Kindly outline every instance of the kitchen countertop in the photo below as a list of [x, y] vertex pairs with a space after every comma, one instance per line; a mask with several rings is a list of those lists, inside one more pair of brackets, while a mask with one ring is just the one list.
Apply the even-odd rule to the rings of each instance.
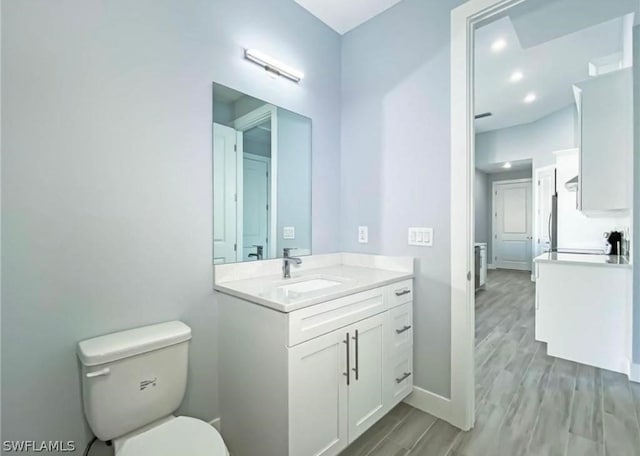
[[625, 257], [614, 255], [600, 255], [586, 254], [562, 253], [549, 252], [540, 255], [534, 259], [534, 262], [539, 263], [557, 263], [583, 265], [610, 267], [632, 268], [632, 266]]
[[[292, 267], [291, 279], [282, 279], [282, 275], [271, 275], [219, 283], [215, 283], [215, 290], [283, 312], [289, 312], [313, 305], [386, 285], [413, 277], [413, 272], [388, 270], [375, 268], [346, 265], [331, 266], [294, 272]], [[305, 292], [285, 291], [282, 287], [314, 279], [319, 279], [336, 281], [340, 284], [314, 291]]]

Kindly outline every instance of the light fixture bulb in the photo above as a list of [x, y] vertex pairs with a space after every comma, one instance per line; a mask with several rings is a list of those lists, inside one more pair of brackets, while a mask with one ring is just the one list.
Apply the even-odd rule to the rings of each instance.
[[501, 38], [494, 41], [491, 46], [491, 50], [494, 52], [498, 52], [503, 50], [507, 45], [507, 41]]
[[523, 101], [526, 103], [531, 103], [535, 101], [537, 97], [535, 93], [531, 93], [527, 94]]
[[502, 167], [505, 169], [510, 169], [512, 166], [510, 162], [505, 162], [507, 163], [504, 163]]
[[520, 71], [515, 71], [511, 74], [510, 78], [510, 82], [514, 83], [517, 82], [521, 81], [523, 78], [523, 73]]

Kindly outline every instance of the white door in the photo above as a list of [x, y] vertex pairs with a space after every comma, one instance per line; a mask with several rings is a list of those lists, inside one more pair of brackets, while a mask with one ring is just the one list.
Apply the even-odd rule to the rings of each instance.
[[289, 349], [289, 438], [290, 456], [333, 456], [338, 454], [348, 445], [347, 417], [348, 393], [347, 376], [347, 329], [341, 329], [295, 346]]
[[535, 203], [535, 218], [534, 223], [535, 227], [534, 246], [535, 256], [540, 255], [550, 248], [551, 242], [550, 236], [551, 208], [551, 201], [554, 190], [554, 166], [542, 168], [536, 170], [535, 179], [536, 184]]
[[214, 264], [228, 263], [237, 261], [237, 196], [237, 175], [238, 169], [236, 149], [237, 133], [233, 128], [214, 123], [213, 128], [213, 181], [214, 185], [213, 194], [214, 212], [213, 216], [214, 258]]
[[385, 341], [384, 334], [386, 314], [379, 314], [348, 327], [351, 339], [351, 353], [350, 360], [351, 374], [349, 390], [349, 442], [352, 442], [386, 413], [384, 401], [387, 382], [385, 375]]
[[248, 154], [244, 154], [243, 165], [243, 260], [254, 260], [258, 259], [247, 255], [256, 253], [256, 245], [263, 246], [263, 259], [268, 259], [268, 235], [269, 213], [268, 201], [269, 195], [269, 179], [268, 174], [269, 162], [267, 158]]
[[494, 259], [493, 264], [498, 268], [524, 270], [531, 270], [532, 244], [531, 202], [532, 198], [531, 191], [531, 179], [520, 182], [494, 182], [494, 216], [493, 233], [494, 237], [493, 250]]

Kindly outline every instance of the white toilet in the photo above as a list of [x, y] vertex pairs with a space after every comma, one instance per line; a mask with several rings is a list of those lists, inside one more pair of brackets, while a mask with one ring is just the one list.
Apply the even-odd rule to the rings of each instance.
[[78, 344], [78, 355], [82, 365], [82, 378], [84, 411], [89, 424], [95, 435], [102, 441], [112, 440], [116, 456], [229, 456], [222, 438], [215, 428], [206, 422], [190, 417], [176, 417], [171, 414], [179, 407], [184, 395], [187, 381], [188, 349], [192, 330], [182, 322], [174, 321], [111, 334], [83, 341]]

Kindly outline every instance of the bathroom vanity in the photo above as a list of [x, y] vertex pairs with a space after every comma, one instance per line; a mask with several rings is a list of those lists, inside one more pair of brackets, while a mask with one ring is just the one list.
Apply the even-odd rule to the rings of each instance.
[[220, 312], [220, 345], [219, 354], [221, 421], [222, 433], [233, 456], [331, 456], [339, 453], [412, 391], [413, 369], [413, 258], [344, 254], [305, 256], [301, 265], [291, 267], [291, 279], [282, 280], [282, 260], [276, 260], [215, 266], [215, 285]]

